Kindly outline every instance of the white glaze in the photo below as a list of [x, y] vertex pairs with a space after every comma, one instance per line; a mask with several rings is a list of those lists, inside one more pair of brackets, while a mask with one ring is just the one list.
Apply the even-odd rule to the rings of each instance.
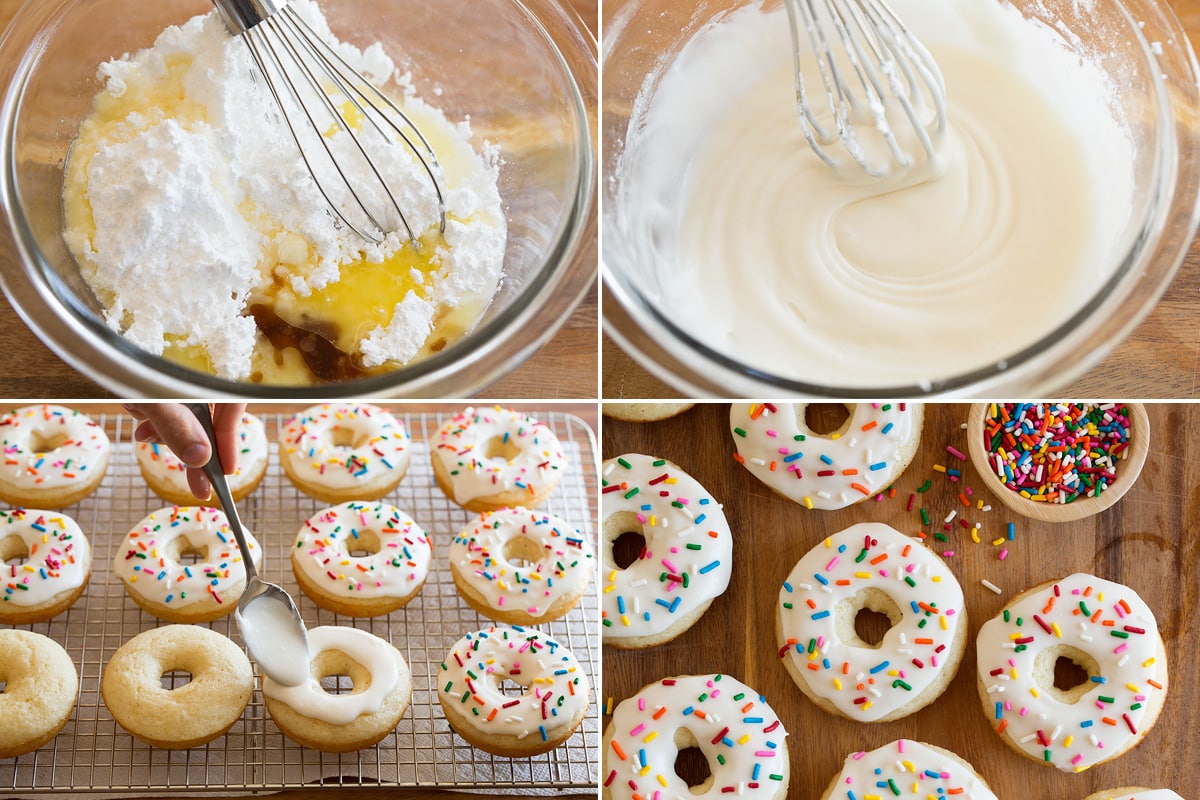
[[[454, 502], [463, 505], [475, 499], [517, 489], [533, 495], [540, 492], [547, 483], [557, 482], [568, 464], [559, 440], [551, 429], [532, 415], [498, 407], [487, 409], [468, 408], [446, 422], [430, 440], [432, 457], [440, 460], [450, 476]], [[517, 453], [510, 459], [497, 455], [489, 457], [487, 451], [494, 441], [517, 448]]]
[[830, 800], [861, 800], [886, 797], [939, 798], [953, 797], [957, 800], [996, 800], [996, 796], [979, 777], [972, 766], [952, 753], [932, 748], [920, 742], [900, 739], [868, 752], [858, 752], [848, 755], [829, 795]]
[[388, 696], [396, 686], [399, 679], [395, 650], [388, 642], [360, 629], [338, 626], [322, 626], [308, 630], [310, 660], [315, 660], [322, 651], [333, 650], [343, 653], [366, 669], [371, 677], [370, 685], [361, 691], [349, 694], [330, 694], [322, 688], [319, 680], [310, 674], [308, 680], [294, 686], [285, 686], [275, 681], [268, 675], [263, 675], [262, 688], [264, 695], [287, 705], [301, 715], [335, 725], [347, 725], [363, 714], [371, 714], [379, 711]]
[[[288, 420], [281, 435], [280, 448], [282, 458], [287, 459], [294, 473], [307, 482], [317, 483], [333, 489], [347, 489], [396, 470], [406, 470], [410, 457], [410, 436], [403, 423], [386, 410], [369, 404], [325, 404], [311, 407]], [[363, 443], [356, 447], [336, 445], [334, 437], [337, 431], [348, 431], [356, 441], [362, 439]]]
[[[779, 595], [778, 617], [784, 640], [779, 642], [781, 658], [790, 658], [812, 691], [852, 719], [872, 722], [906, 706], [938, 680], [959, 625], [964, 624], [962, 590], [949, 568], [922, 544], [881, 523], [859, 523], [835, 534], [805, 554], [791, 571]], [[836, 624], [838, 606], [869, 587], [884, 592], [896, 603], [902, 618], [886, 632], [878, 649], [847, 643], [839, 636]]]
[[[1153, 612], [1133, 589], [1079, 572], [1033, 592], [1005, 608], [1011, 620], [1006, 622], [1003, 613], [983, 624], [977, 638], [978, 674], [989, 698], [998, 705], [994, 714], [988, 714], [991, 725], [1039, 762], [1047, 761], [1061, 770], [1079, 772], [1123, 750], [1142, 730], [1150, 695], [1160, 691], [1150, 681], [1166, 686], [1167, 664], [1158, 658], [1159, 635]], [[1074, 704], [1066, 703], [1037, 687], [1033, 666], [1039, 652], [1058, 645], [1071, 645], [1094, 658], [1100, 673], [1092, 678], [1092, 688]], [[1141, 633], [1129, 632], [1129, 627], [1145, 631]]]
[[1140, 791], [1130, 794], [1108, 795], [1102, 792], [1098, 794], [1108, 800], [1184, 800], [1180, 795], [1171, 790], [1163, 789], [1151, 790]]
[[[519, 507], [513, 507], [483, 514], [454, 537], [450, 547], [450, 559], [460, 576], [465, 577], [496, 611], [519, 609], [538, 617], [563, 596], [575, 596], [590, 579], [593, 559], [593, 546], [585, 535], [563, 518]], [[540, 553], [540, 558], [523, 566], [513, 566], [506, 554], [515, 542], [521, 551], [525, 542]]]
[[239, 630], [251, 656], [264, 674], [282, 686], [296, 686], [305, 682], [309, 674], [309, 652], [302, 621], [298, 627], [292, 610], [283, 599], [269, 593], [259, 595], [235, 611]]
[[36, 606], [80, 586], [88, 576], [91, 559], [90, 544], [74, 520], [58, 512], [32, 509], [0, 510], [0, 543], [13, 535], [21, 540], [28, 555], [23, 565], [0, 564], [3, 571], [1, 602], [22, 607]]
[[[719, 800], [731, 793], [747, 800], [771, 798], [789, 777], [789, 758], [786, 743], [787, 732], [765, 699], [757, 692], [729, 675], [684, 675], [648, 684], [636, 695], [621, 702], [612, 713], [610, 736], [605, 733], [603, 783], [615, 800], [632, 800], [635, 794], [649, 800], [661, 791], [663, 798], [701, 798]], [[678, 751], [674, 735], [683, 728], [691, 732], [712, 771], [712, 784], [705, 793], [694, 794], [673, 770]]]
[[918, 412], [911, 403], [854, 403], [843, 434], [820, 435], [813, 432], [804, 421], [806, 403], [733, 403], [730, 412], [730, 428], [737, 451], [736, 459], [757, 478], [778, 493], [808, 508], [839, 509], [877, 493], [894, 480], [898, 456], [905, 448], [910, 454], [920, 433]]
[[[253, 477], [258, 475], [268, 458], [268, 443], [264, 423], [257, 417], [246, 412], [239, 423], [237, 431], [238, 439], [238, 467], [234, 474], [226, 476], [230, 491], [237, 494]], [[187, 480], [187, 467], [170, 448], [163, 444], [138, 442], [136, 446], [137, 461], [142, 470], [153, 474], [177, 492], [191, 493]]]
[[612, 559], [611, 547], [605, 548], [602, 603], [603, 637], [610, 640], [655, 635], [670, 627], [678, 618], [690, 614], [727, 590], [732, 570], [732, 536], [721, 505], [690, 475], [656, 457], [638, 454], [626, 454], [602, 464], [601, 517], [606, 521], [619, 512], [633, 513], [641, 523], [645, 546], [640, 558], [621, 570]]
[[[12, 410], [0, 417], [0, 444], [3, 448], [3, 462], [0, 466], [0, 481], [19, 489], [50, 489], [69, 486], [80, 482], [106, 458], [111, 446], [109, 438], [96, 422], [75, 410], [57, 405], [37, 405]], [[37, 438], [50, 442], [61, 435], [67, 437], [63, 443], [52, 449], [44, 451], [33, 447]]]

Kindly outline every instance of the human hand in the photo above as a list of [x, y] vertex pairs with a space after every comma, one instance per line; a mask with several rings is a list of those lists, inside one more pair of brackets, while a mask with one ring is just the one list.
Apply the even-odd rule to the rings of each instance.
[[[137, 421], [134, 436], [137, 441], [166, 444], [188, 468], [187, 477], [189, 487], [198, 500], [205, 501], [212, 497], [211, 485], [201, 469], [211, 458], [211, 449], [207, 435], [197, 419], [184, 405], [175, 403], [133, 403], [123, 406]], [[237, 470], [238, 442], [237, 428], [246, 408], [246, 403], [210, 403], [220, 462], [225, 474], [232, 474]]]

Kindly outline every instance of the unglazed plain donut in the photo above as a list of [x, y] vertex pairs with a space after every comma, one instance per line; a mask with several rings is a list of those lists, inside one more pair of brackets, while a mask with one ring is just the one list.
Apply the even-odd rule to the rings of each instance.
[[[67, 609], [81, 596], [89, 580], [91, 568], [91, 549], [88, 541], [74, 520], [59, 512], [30, 509], [0, 510], [0, 565], [3, 569], [3, 591], [0, 595], [0, 623], [14, 625], [27, 624], [47, 620]], [[27, 561], [20, 565], [3, 563], [23, 555]]]
[[41, 634], [15, 629], [0, 630], [0, 681], [5, 683], [0, 701], [0, 758], [12, 758], [37, 749], [53, 739], [67, 723], [74, 708], [79, 687], [78, 674], [74, 664], [62, 646]]
[[[745, 800], [782, 800], [787, 794], [790, 772], [786, 730], [761, 694], [728, 675], [685, 675], [668, 678], [649, 684], [617, 706], [604, 733], [602, 793], [604, 800], [648, 800], [661, 791], [661, 797], [694, 797], [716, 800], [732, 794]], [[700, 786], [688, 787], [673, 768], [679, 750], [695, 746], [704, 754], [711, 769], [710, 777]]]
[[59, 509], [84, 499], [100, 485], [107, 468], [111, 447], [109, 438], [95, 421], [77, 411], [57, 405], [38, 405], [12, 410], [0, 417], [0, 445], [3, 449], [3, 462], [0, 466], [0, 500], [15, 506], [50, 509]]
[[[602, 466], [602, 613], [603, 641], [619, 648], [649, 647], [675, 638], [694, 624], [716, 598], [727, 589], [732, 571], [732, 537], [722, 507], [695, 479], [667, 460], [646, 455], [627, 454], [605, 461]], [[613, 556], [613, 543], [626, 532], [640, 533], [646, 542], [635, 562], [621, 569]]]
[[923, 405], [908, 403], [848, 404], [849, 417], [838, 430], [824, 435], [814, 432], [805, 421], [806, 403], [733, 403], [730, 412], [730, 427], [736, 449], [735, 459], [774, 492], [805, 507], [830, 510], [843, 508], [872, 496], [885, 489], [903, 472], [916, 452], [923, 423]]
[[663, 402], [655, 403], [633, 402], [604, 402], [602, 406], [602, 413], [608, 417], [629, 422], [647, 422], [660, 421], [677, 415], [691, 409], [696, 403], [691, 402]]
[[497, 621], [518, 625], [536, 625], [561, 617], [578, 603], [590, 581], [593, 559], [591, 542], [569, 522], [559, 517], [519, 507], [484, 513], [461, 531], [450, 545], [450, 564], [455, 583], [464, 600], [483, 615]]
[[[874, 722], [900, 719], [934, 701], [950, 684], [966, 647], [967, 618], [961, 586], [943, 561], [918, 542], [880, 523], [859, 523], [833, 535], [804, 555], [792, 570], [780, 591], [775, 625], [780, 658], [799, 688], [821, 708], [856, 721]], [[887, 615], [892, 625], [876, 647], [862, 641], [855, 630], [855, 616], [864, 608]]]
[[[138, 442], [135, 446], [138, 465], [144, 479], [151, 489], [166, 502], [183, 506], [194, 505], [197, 501], [187, 483], [187, 467], [165, 444]], [[264, 423], [258, 417], [245, 412], [239, 422], [237, 429], [237, 468], [234, 474], [225, 477], [234, 500], [239, 502], [255, 490], [266, 473], [269, 456], [269, 447]]]
[[[977, 637], [978, 689], [987, 718], [1006, 744], [1027, 757], [1067, 772], [1079, 772], [1122, 755], [1137, 744], [1153, 726], [1166, 699], [1168, 680], [1166, 653], [1152, 610], [1132, 589], [1088, 574], [1078, 573], [1031, 588], [1013, 598], [1002, 612], [984, 624]], [[1065, 657], [1087, 672], [1088, 680], [1070, 689], [1055, 688], [1055, 663]]]
[[[451, 728], [471, 745], [496, 755], [519, 757], [548, 752], [568, 739], [584, 718], [590, 703], [590, 682], [572, 653], [558, 642], [536, 629], [496, 626], [469, 634], [453, 645], [437, 671], [438, 699]], [[505, 693], [499, 686], [506, 680], [519, 684], [524, 690], [520, 696]]]
[[[253, 691], [253, 674], [249, 660], [241, 648], [224, 636], [204, 627], [193, 625], [168, 625], [143, 632], [123, 644], [103, 668], [101, 691], [105, 705], [119, 725], [139, 740], [151, 746], [169, 749], [187, 749], [205, 744], [227, 732], [242, 715]], [[180, 671], [190, 673], [190, 682], [173, 689], [165, 689], [161, 683], [163, 674]]]
[[862, 751], [848, 755], [841, 771], [829, 784], [821, 800], [834, 800], [894, 797], [930, 798], [955, 798], [959, 800], [996, 800], [996, 796], [970, 764], [952, 752], [929, 744], [900, 739], [868, 752]]
[[1097, 792], [1089, 796], [1083, 800], [1185, 800], [1181, 796], [1172, 790], [1164, 789], [1153, 790], [1140, 787], [1122, 787], [1114, 789]]

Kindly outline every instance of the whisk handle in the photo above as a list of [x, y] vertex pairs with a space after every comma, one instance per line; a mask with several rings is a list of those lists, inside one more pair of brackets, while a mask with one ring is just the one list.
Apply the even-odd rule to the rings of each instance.
[[214, 4], [220, 13], [227, 26], [235, 36], [243, 34], [288, 5], [286, 0], [213, 0]]

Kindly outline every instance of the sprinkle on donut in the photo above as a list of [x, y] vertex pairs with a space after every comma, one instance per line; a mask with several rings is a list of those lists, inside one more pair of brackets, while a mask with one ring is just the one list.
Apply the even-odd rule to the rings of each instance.
[[24, 564], [4, 564], [4, 592], [0, 600], [15, 606], [35, 606], [81, 586], [87, 578], [90, 564], [90, 546], [74, 519], [59, 513], [28, 509], [0, 510], [0, 549], [6, 549], [9, 538], [14, 537], [22, 543], [26, 556]]

